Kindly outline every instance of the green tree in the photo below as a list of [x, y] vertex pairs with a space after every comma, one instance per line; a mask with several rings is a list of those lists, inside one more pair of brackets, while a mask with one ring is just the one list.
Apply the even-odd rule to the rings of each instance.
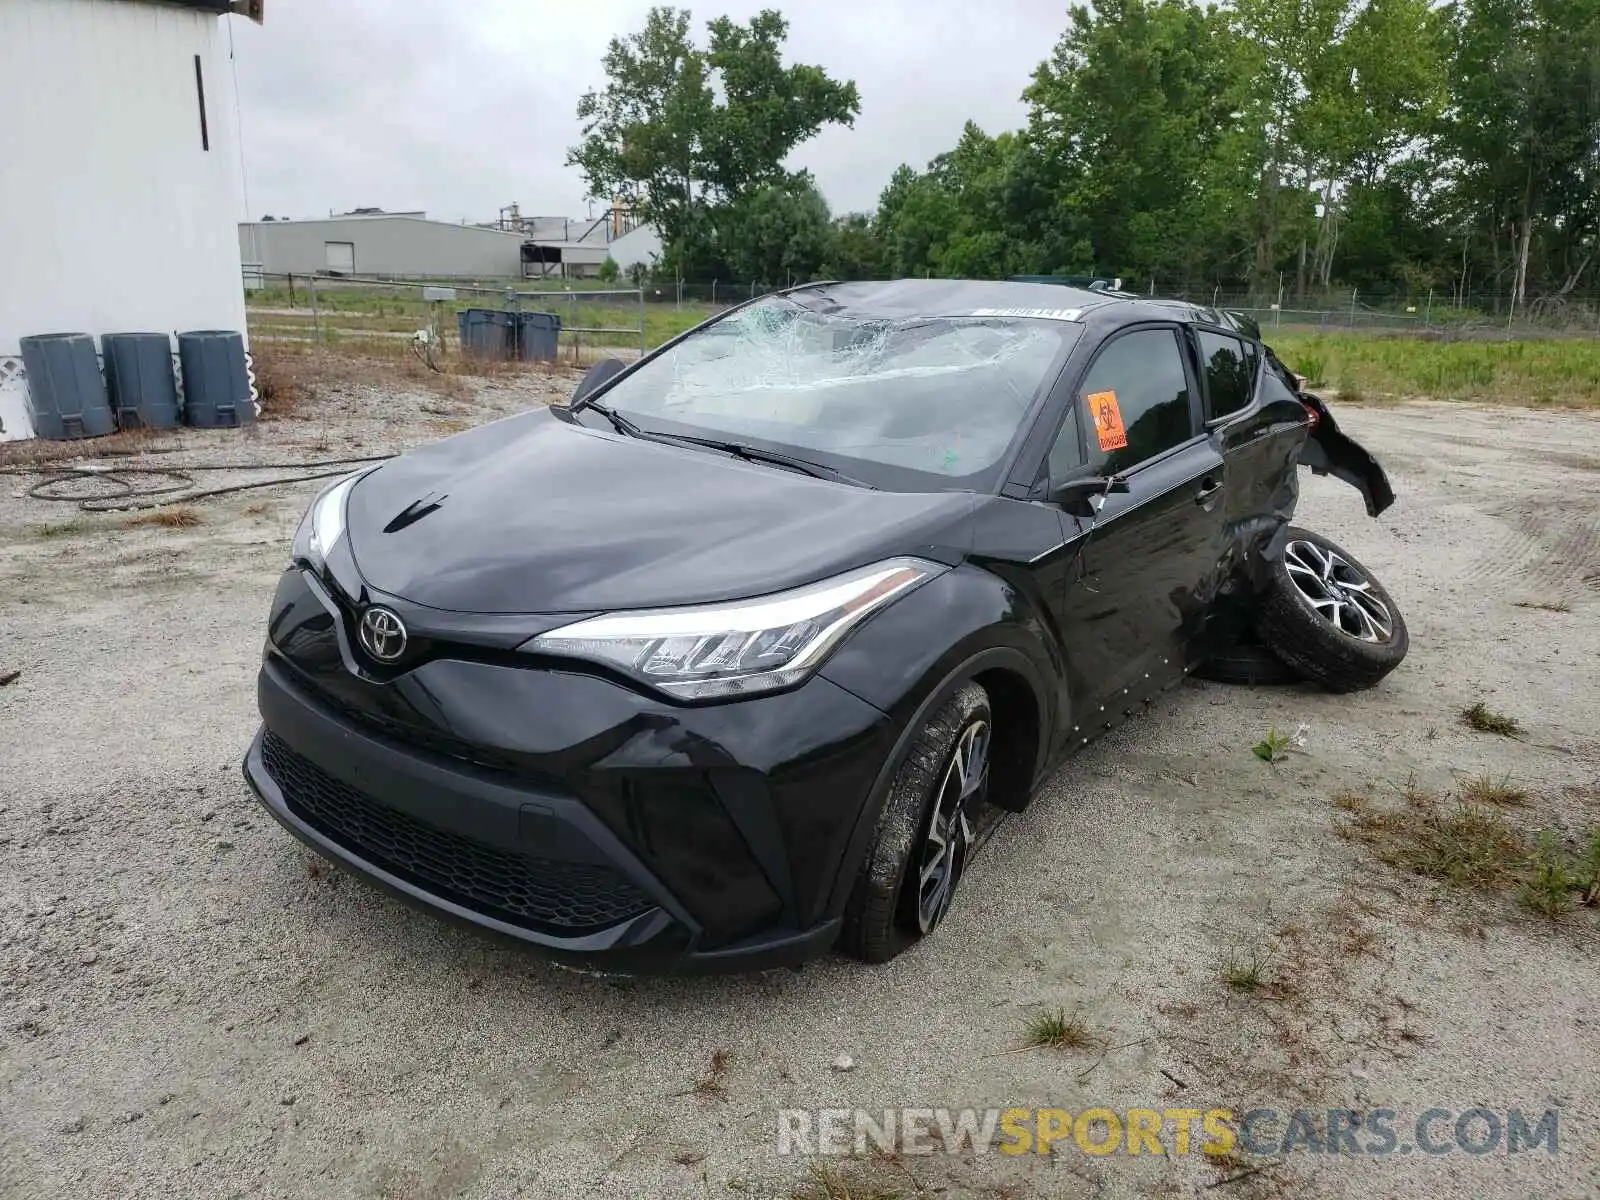
[[827, 254], [817, 273], [821, 278], [855, 280], [886, 278], [890, 273], [883, 243], [873, 217], [862, 213], [850, 213], [835, 219], [830, 230]]
[[914, 276], [930, 272], [936, 246], [940, 245], [955, 221], [954, 201], [933, 179], [922, 176], [909, 165], [903, 165], [895, 171], [880, 197], [876, 219], [878, 234], [891, 275]]
[[1462, 0], [1451, 9], [1451, 110], [1441, 141], [1454, 158], [1458, 212], [1486, 235], [1494, 279], [1509, 277], [1513, 310], [1527, 303], [1529, 275], [1536, 235], [1547, 239], [1543, 272], [1550, 287], [1562, 294], [1570, 292], [1594, 259], [1600, 223], [1600, 0]]
[[723, 16], [708, 23], [709, 41], [706, 49], [694, 45], [689, 11], [658, 6], [649, 11], [643, 31], [612, 41], [602, 64], [607, 81], [603, 89], [586, 93], [577, 105], [583, 139], [568, 151], [567, 163], [581, 169], [591, 195], [629, 200], [661, 230], [668, 265], [695, 270], [717, 264], [716, 233], [734, 199], [772, 185], [786, 186], [785, 160], [792, 150], [828, 124], [852, 125], [860, 105], [855, 83], [833, 81], [821, 67], [782, 62], [787, 23], [778, 11], [764, 9], [743, 26]]
[[1046, 271], [1052, 240], [1045, 214], [1052, 202], [1048, 189], [1040, 185], [1043, 173], [1039, 157], [1024, 135], [1008, 132], [992, 138], [969, 121], [954, 149], [937, 157], [922, 174], [905, 165], [897, 170], [881, 196], [876, 223], [885, 263], [894, 274], [987, 277]]
[[667, 243], [683, 240], [692, 221], [696, 177], [704, 181], [706, 152], [703, 142], [715, 103], [703, 53], [691, 43], [689, 11], [662, 7], [651, 9], [641, 32], [612, 40], [602, 65], [608, 81], [603, 91], [585, 93], [576, 110], [583, 125], [583, 140], [568, 151], [567, 162], [581, 169], [591, 196], [621, 199], [638, 206], [644, 218], [657, 223]]
[[1330, 286], [1349, 189], [1376, 190], [1402, 151], [1433, 129], [1445, 101], [1445, 46], [1442, 14], [1427, 0], [1319, 0], [1308, 5], [1271, 5], [1263, 0], [1241, 0], [1245, 33], [1287, 53], [1268, 60], [1276, 65], [1264, 73], [1269, 131], [1285, 130], [1289, 141], [1276, 143], [1275, 174], [1289, 173], [1300, 181], [1302, 195], [1315, 194], [1315, 246], [1310, 237], [1304, 197], [1296, 200], [1290, 228], [1299, 234], [1295, 292], [1303, 297], [1309, 282]]
[[721, 210], [716, 238], [728, 271], [736, 281], [752, 280], [777, 285], [808, 281], [817, 275], [830, 250], [831, 222], [828, 206], [809, 175], [803, 173], [767, 184], [735, 200]]
[[[1146, 280], [1162, 272], [1187, 284], [1225, 270], [1238, 255], [1247, 199], [1262, 156], [1259, 130], [1249, 125], [1246, 87], [1255, 65], [1219, 13], [1177, 0], [1099, 0], [1095, 7], [1073, 6], [1067, 29], [1023, 95], [1030, 105], [1029, 139], [1048, 167], [1044, 177], [1054, 194], [1054, 204], [1037, 218], [1050, 225], [1058, 256], [1065, 251], [1095, 271]], [[1094, 262], [1084, 263], [1078, 253], [1086, 240]]]

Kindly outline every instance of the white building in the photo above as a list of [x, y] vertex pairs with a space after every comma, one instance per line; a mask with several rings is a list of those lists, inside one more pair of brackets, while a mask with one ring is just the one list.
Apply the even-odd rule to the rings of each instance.
[[34, 334], [246, 329], [237, 236], [240, 175], [224, 14], [238, 10], [259, 16], [260, 6], [219, 0], [0, 0], [0, 281], [0, 439], [28, 435], [19, 339]]
[[431, 220], [420, 213], [351, 213], [324, 219], [243, 222], [238, 228], [239, 249], [244, 261], [260, 264], [263, 274], [334, 274], [370, 277], [424, 277], [507, 278], [521, 275], [522, 235], [493, 228]]
[[626, 276], [636, 265], [650, 269], [660, 260], [663, 250], [663, 245], [656, 227], [650, 224], [642, 224], [613, 240], [609, 247], [610, 256], [616, 261], [622, 273]]
[[359, 211], [322, 219], [254, 221], [239, 225], [239, 249], [244, 262], [258, 264], [263, 275], [328, 274], [372, 278], [509, 279], [521, 277], [583, 278], [597, 275], [608, 254], [604, 222], [532, 217], [515, 229], [431, 220], [423, 214]]

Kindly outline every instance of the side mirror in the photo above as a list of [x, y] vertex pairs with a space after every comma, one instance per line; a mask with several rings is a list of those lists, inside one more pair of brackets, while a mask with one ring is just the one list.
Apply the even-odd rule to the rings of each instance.
[[1119, 475], [1082, 477], [1065, 482], [1052, 489], [1049, 496], [1051, 502], [1059, 505], [1073, 516], [1088, 519], [1097, 515], [1103, 505], [1105, 496], [1109, 494], [1126, 494], [1129, 490], [1126, 479]]
[[616, 358], [608, 358], [595, 363], [587, 370], [572, 394], [571, 403], [576, 403], [595, 391], [626, 370], [626, 364]]

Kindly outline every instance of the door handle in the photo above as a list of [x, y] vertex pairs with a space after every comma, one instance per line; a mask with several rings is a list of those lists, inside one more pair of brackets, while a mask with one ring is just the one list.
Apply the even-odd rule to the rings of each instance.
[[1196, 504], [1204, 506], [1216, 497], [1223, 489], [1223, 483], [1207, 478], [1195, 495]]

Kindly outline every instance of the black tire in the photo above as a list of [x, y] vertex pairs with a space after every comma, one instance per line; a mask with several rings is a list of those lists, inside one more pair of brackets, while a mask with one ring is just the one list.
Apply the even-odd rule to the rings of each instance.
[[1397, 605], [1369, 570], [1333, 541], [1305, 529], [1290, 526], [1284, 556], [1273, 565], [1269, 580], [1259, 599], [1257, 628], [1261, 641], [1280, 659], [1332, 692], [1347, 692], [1370, 688], [1398, 666], [1408, 652], [1408, 631]]
[[1303, 682], [1305, 677], [1299, 670], [1285, 662], [1260, 642], [1254, 630], [1248, 630], [1235, 639], [1230, 640], [1210, 651], [1193, 672], [1196, 677], [1218, 683], [1254, 686], [1277, 686]]
[[837, 949], [860, 960], [879, 964], [893, 958], [931, 931], [946, 913], [970, 852], [970, 828], [951, 821], [960, 837], [948, 838], [951, 877], [943, 904], [930, 924], [922, 910], [924, 898], [918, 881], [927, 856], [938, 851], [929, 836], [959, 746], [971, 747], [968, 732], [980, 727], [984, 739], [980, 767], [981, 784], [958, 805], [974, 825], [987, 791], [987, 761], [993, 718], [985, 690], [975, 682], [967, 682], [921, 727], [893, 780], [872, 841], [846, 908]]

